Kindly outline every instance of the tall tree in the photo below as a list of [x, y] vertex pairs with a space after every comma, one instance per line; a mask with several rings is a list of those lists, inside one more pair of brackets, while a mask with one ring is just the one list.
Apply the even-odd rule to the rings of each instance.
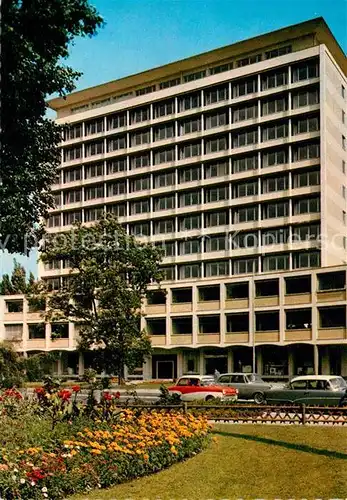
[[1, 281], [0, 282], [0, 295], [11, 295], [14, 293], [12, 285], [11, 280], [8, 274], [4, 274]]
[[11, 282], [14, 295], [15, 294], [22, 294], [26, 293], [27, 289], [26, 276], [26, 271], [24, 267], [18, 262], [14, 259], [14, 268], [12, 272], [11, 278]]
[[46, 117], [46, 97], [56, 93], [63, 96], [72, 91], [80, 74], [61, 62], [69, 56], [69, 46], [77, 36], [93, 36], [102, 23], [102, 19], [94, 8], [85, 0], [2, 0], [1, 5], [1, 110], [0, 150], [0, 247], [11, 252], [29, 253], [30, 249], [42, 235], [43, 227], [38, 222], [47, 216], [48, 209], [53, 206], [53, 198], [49, 189], [55, 179], [59, 162], [59, 152], [57, 147], [62, 137], [62, 128]]
[[160, 264], [161, 260], [161, 250], [149, 244], [142, 244], [135, 240], [133, 236], [129, 236], [113, 216], [108, 215], [91, 227], [84, 227], [78, 222], [73, 229], [62, 238], [51, 235], [47, 237], [41, 258], [46, 263], [55, 260], [69, 260], [71, 267], [69, 279], [64, 281], [60, 289], [51, 294], [46, 293], [47, 311], [46, 319], [50, 321], [73, 321], [79, 325], [80, 345], [82, 349], [94, 348], [95, 360], [98, 368], [118, 375], [120, 380], [124, 378], [124, 364], [131, 370], [143, 363], [144, 357], [151, 353], [151, 344], [146, 332], [141, 330], [140, 324], [142, 303], [148, 292], [149, 283], [159, 283], [161, 276]]

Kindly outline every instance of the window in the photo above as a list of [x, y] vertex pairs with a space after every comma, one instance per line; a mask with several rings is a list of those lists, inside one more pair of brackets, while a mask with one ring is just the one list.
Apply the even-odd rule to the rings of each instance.
[[72, 224], [75, 222], [80, 221], [82, 221], [82, 213], [81, 211], [77, 211], [75, 212], [65, 212], [63, 215], [63, 224], [64, 226]]
[[179, 220], [179, 227], [180, 231], [190, 230], [199, 229], [201, 226], [201, 216], [199, 215], [194, 215], [192, 216], [184, 217], [180, 219]]
[[278, 229], [274, 229], [263, 231], [262, 234], [262, 245], [273, 245], [287, 243], [289, 238], [289, 229], [287, 228], [276, 228]]
[[194, 118], [196, 119], [187, 120], [180, 122], [179, 127], [179, 132], [181, 136], [187, 134], [199, 131], [201, 130], [201, 119], [199, 118]]
[[93, 120], [85, 123], [85, 136], [103, 132], [104, 130], [104, 121], [101, 117], [101, 119]]
[[81, 145], [79, 146], [69, 148], [65, 148], [63, 151], [64, 157], [64, 162], [71, 161], [82, 158], [82, 147]]
[[103, 141], [101, 142], [96, 142], [85, 144], [85, 157], [88, 157], [104, 153], [104, 143]]
[[301, 268], [305, 268], [318, 267], [321, 265], [320, 262], [320, 252], [318, 251], [313, 251], [311, 252], [304, 252], [294, 253], [293, 256], [293, 267], [294, 269]]
[[206, 76], [206, 71], [204, 70], [201, 71], [189, 74], [183, 76], [183, 80], [185, 84], [186, 83], [200, 79]]
[[125, 204], [120, 204], [108, 205], [107, 208], [107, 212], [110, 213], [114, 214], [117, 217], [122, 217], [126, 215], [126, 204], [124, 203]]
[[167, 125], [162, 125], [157, 127], [153, 129], [154, 133], [154, 140], [157, 141], [175, 137], [174, 136], [174, 124], [171, 124]]
[[111, 160], [107, 161], [107, 175], [109, 175], [120, 172], [126, 171], [127, 167], [127, 160], [125, 156], [124, 158], [120, 158], [115, 160]]
[[209, 188], [205, 190], [205, 202], [208, 203], [216, 202], [229, 199], [229, 186], [227, 185], [223, 185], [225, 186], [221, 186]]
[[45, 283], [47, 288], [47, 291], [52, 291], [59, 290], [60, 288], [60, 278], [49, 278], [44, 280]]
[[249, 155], [251, 156], [246, 156], [237, 158], [233, 160], [232, 166], [233, 168], [232, 169], [233, 173], [246, 172], [244, 171], [255, 170], [258, 168], [258, 155]]
[[[59, 260], [55, 260], [55, 259], [51, 261], [45, 263], [44, 267], [46, 271], [51, 270], [55, 270], [60, 269], [61, 265], [61, 261]], [[7, 311], [10, 312], [23, 312], [21, 311]], [[8, 303], [11, 304], [16, 304], [14, 303]]]
[[135, 92], [136, 96], [138, 96], [145, 95], [150, 93], [155, 92], [156, 88], [156, 86], [154, 85], [150, 86], [149, 86], [136, 90]]
[[257, 78], [250, 78], [246, 80], [242, 80], [234, 84], [232, 88], [232, 92], [233, 98], [235, 98], [247, 95], [252, 93], [257, 92]]
[[273, 99], [266, 100], [262, 102], [262, 115], [264, 116], [285, 111], [287, 108], [287, 98], [283, 96], [282, 97]]
[[174, 280], [175, 278], [175, 267], [173, 266], [162, 266], [163, 278], [165, 280]]
[[82, 137], [82, 133], [83, 129], [82, 128], [82, 124], [80, 123], [81, 124], [70, 125], [70, 127], [68, 124], [64, 130], [64, 140], [70, 140]]
[[103, 175], [103, 163], [98, 163], [100, 164], [96, 164], [86, 165], [85, 168], [85, 179], [87, 179]]
[[308, 79], [315, 78], [319, 76], [319, 68], [318, 61], [311, 61], [309, 62], [305, 62], [293, 67], [292, 70], [292, 82], [296, 82]]
[[117, 195], [124, 194], [126, 191], [126, 182], [124, 181], [118, 181], [120, 182], [116, 182], [107, 184], [107, 195], [108, 197]]
[[65, 170], [63, 172], [63, 182], [65, 183], [74, 182], [82, 179], [82, 170], [79, 166], [78, 168], [76, 168]]
[[155, 104], [154, 107], [154, 117], [157, 118], [170, 115], [174, 113], [174, 103], [173, 99], [168, 101], [161, 101]]
[[241, 183], [235, 186], [235, 195], [238, 199], [238, 197], [251, 196], [258, 194], [258, 180], [254, 180], [247, 182]]
[[175, 220], [173, 219], [165, 219], [155, 222], [154, 227], [154, 234], [163, 234], [175, 232]]
[[150, 188], [150, 176], [145, 176], [147, 177], [143, 177], [132, 179], [130, 183], [130, 192], [134, 192], [151, 189]]
[[205, 227], [216, 227], [222, 225], [226, 225], [230, 222], [229, 221], [228, 211], [221, 211], [217, 212], [207, 212], [205, 215]]
[[206, 252], [208, 252], [223, 251], [228, 249], [228, 237], [229, 236], [221, 234], [223, 235], [209, 236], [205, 236], [205, 246]]
[[312, 117], [308, 118], [304, 117], [306, 118], [301, 118], [297, 120], [293, 121], [293, 135], [317, 131], [319, 130], [319, 118], [317, 117]]
[[255, 144], [258, 142], [258, 133], [257, 129], [256, 129], [245, 132], [242, 132], [234, 135], [233, 138], [233, 146], [234, 148]]
[[164, 257], [170, 257], [175, 256], [175, 242], [161, 242], [156, 244], [156, 246], [160, 248], [163, 252]]
[[307, 213], [318, 213], [320, 210], [320, 199], [317, 197], [313, 197], [315, 198], [301, 199], [294, 202], [294, 215], [302, 214]]
[[101, 219], [104, 213], [104, 212], [103, 208], [92, 208], [90, 209], [85, 209], [84, 216], [85, 223], [86, 222], [90, 222], [95, 221]]
[[69, 204], [79, 202], [83, 201], [82, 200], [82, 190], [80, 189], [78, 190], [73, 190], [64, 192], [64, 204]]
[[55, 192], [57, 193], [53, 193], [54, 203], [55, 208], [59, 208], [61, 205], [61, 193], [59, 192]]
[[314, 241], [318, 239], [320, 235], [320, 225], [318, 224], [308, 224], [306, 225], [294, 226], [293, 229], [292, 241], [295, 242]]
[[263, 271], [271, 271], [284, 270], [289, 269], [289, 255], [285, 254], [280, 254], [278, 255], [271, 255], [263, 257]]
[[229, 166], [228, 162], [222, 162], [220, 163], [206, 164], [205, 167], [205, 179], [206, 179], [228, 175], [229, 171]]
[[[205, 90], [205, 105], [208, 105], [222, 101], [227, 100], [229, 96], [228, 87], [226, 86], [222, 86], [220, 87], [215, 87], [208, 89]], [[215, 73], [210, 73], [213, 74], [217, 74]]]
[[246, 274], [246, 273], [250, 274], [258, 272], [258, 259], [256, 258], [250, 258], [246, 259], [235, 259], [232, 263], [233, 274]]
[[173, 162], [175, 159], [175, 149], [173, 148], [168, 148], [170, 149], [165, 149], [159, 150], [154, 152], [154, 164], [157, 165], [163, 163]]
[[271, 125], [263, 128], [262, 131], [262, 140], [264, 141], [277, 139], [287, 137], [288, 135], [288, 124], [286, 123], [280, 123], [282, 124]]
[[179, 206], [182, 207], [196, 205], [201, 203], [201, 195], [200, 191], [190, 191], [192, 192], [187, 192], [180, 195], [179, 202]]
[[179, 255], [185, 255], [199, 253], [201, 252], [201, 244], [200, 240], [196, 239], [192, 240], [191, 240], [180, 242], [179, 247]]
[[133, 169], [139, 168], [146, 167], [150, 165], [150, 157], [149, 153], [147, 154], [145, 154], [133, 156], [130, 159], [130, 168]]
[[179, 267], [179, 279], [183, 279], [198, 278], [201, 276], [201, 266], [198, 264], [190, 264], [188, 265], [183, 265]]
[[145, 107], [143, 108], [138, 108], [131, 111], [130, 116], [130, 120], [131, 124], [138, 123], [149, 120], [150, 118], [150, 111], [149, 107]]
[[342, 149], [346, 150], [346, 137], [342, 135]]
[[104, 196], [104, 185], [102, 184], [101, 184], [85, 188], [85, 199], [86, 201], [99, 198], [103, 198]]
[[277, 150], [272, 150], [268, 152], [265, 152], [263, 155], [262, 167], [267, 167], [285, 164], [288, 160], [288, 154], [287, 149], [279, 149]]
[[256, 232], [237, 232], [232, 234], [232, 240], [231, 244], [233, 249], [246, 248], [250, 248], [257, 247], [258, 245], [258, 236]]
[[235, 209], [234, 214], [234, 222], [235, 224], [244, 222], [257, 221], [258, 219], [258, 206], [256, 205], [251, 205], [253, 206], [245, 207], [241, 207], [237, 209]]
[[116, 151], [123, 149], [125, 149], [127, 147], [126, 140], [126, 136], [124, 135], [125, 136], [120, 136], [110, 139], [107, 140], [107, 152], [111, 152]]
[[227, 112], [221, 112], [217, 113], [208, 115], [205, 116], [205, 129], [208, 130], [212, 128], [223, 126], [227, 124], [228, 124], [228, 116]]
[[265, 58], [268, 59], [269, 59], [281, 56], [292, 52], [292, 46], [288, 45], [289, 46], [285, 46], [267, 51], [265, 53]]
[[246, 120], [257, 118], [258, 114], [258, 107], [259, 106], [251, 104], [253, 105], [244, 106], [236, 108], [233, 109], [232, 113], [233, 119], [233, 123]]
[[130, 226], [130, 233], [135, 236], [149, 236], [150, 232], [150, 228], [149, 223], [139, 223]]
[[175, 185], [175, 172], [169, 172], [167, 173], [166, 173], [154, 175], [154, 187], [157, 188], [164, 187], [172, 185]]
[[189, 182], [200, 180], [201, 176], [201, 170], [200, 165], [199, 167], [195, 167], [184, 169], [180, 171], [179, 172], [179, 181], [180, 183]]
[[227, 261], [220, 261], [216, 262], [209, 262], [205, 264], [205, 276], [207, 277], [218, 276], [222, 276], [229, 275], [229, 262]]
[[50, 215], [48, 219], [48, 226], [49, 228], [60, 227], [61, 225], [61, 214], [56, 214], [54, 215]]
[[132, 147], [144, 144], [148, 144], [150, 141], [150, 133], [149, 129], [144, 131], [139, 132], [132, 134], [131, 135], [130, 140], [130, 144]]
[[210, 68], [210, 75], [214, 75], [219, 74], [222, 72], [228, 71], [228, 70], [232, 69], [233, 65], [232, 63], [227, 63], [214, 67]]
[[205, 143], [205, 152], [206, 154], [210, 154], [216, 152], [223, 151], [228, 149], [228, 138], [226, 137], [220, 137], [208, 140], [206, 138]]
[[286, 202], [269, 203], [265, 205], [264, 204], [263, 213], [263, 218], [266, 219], [282, 217], [285, 217], [289, 215], [289, 201], [284, 201]]
[[181, 160], [184, 159], [196, 156], [201, 155], [201, 144], [200, 142], [198, 143], [194, 143], [185, 145], [180, 147], [179, 152], [179, 157]]
[[138, 214], [147, 213], [150, 211], [150, 207], [149, 200], [138, 200], [131, 203], [130, 204], [130, 214], [133, 215]]
[[312, 144], [308, 144], [297, 146], [293, 146], [293, 161], [299, 161], [311, 159], [319, 158], [320, 154], [320, 148], [318, 143], [310, 143]]
[[280, 70], [262, 75], [262, 91], [274, 88], [285, 85], [288, 83], [288, 70], [286, 69], [284, 70]]
[[319, 170], [307, 170], [305, 171], [301, 171], [297, 173], [294, 174], [293, 179], [293, 184], [294, 188], [296, 188], [308, 186], [315, 186], [320, 184], [320, 174]]
[[169, 195], [169, 196], [157, 198], [154, 198], [154, 211], [165, 210], [171, 209], [175, 208], [175, 195]]
[[163, 82], [162, 81], [159, 85], [160, 90], [163, 89], [169, 88], [180, 84], [181, 82], [180, 78], [176, 78]]
[[260, 54], [256, 54], [237, 60], [238, 61], [236, 63], [237, 67], [242, 67], [259, 62], [262, 60], [262, 55]]
[[179, 103], [179, 111], [181, 112], [200, 107], [201, 103], [201, 98], [200, 93], [194, 93], [196, 94], [187, 95], [180, 98]]
[[107, 117], [107, 130], [110, 130], [126, 126], [127, 121], [126, 118], [126, 113], [119, 113], [117, 114], [111, 115]]
[[289, 188], [288, 187], [289, 179], [287, 175], [281, 175], [283, 176], [273, 177], [266, 177], [263, 179], [262, 186], [262, 191], [263, 193], [267, 193], [285, 190]]
[[310, 90], [302, 90], [296, 93], [293, 93], [292, 100], [292, 105], [293, 109], [297, 109], [297, 108], [310, 105], [314, 105], [319, 103], [319, 93], [318, 89], [314, 89]]

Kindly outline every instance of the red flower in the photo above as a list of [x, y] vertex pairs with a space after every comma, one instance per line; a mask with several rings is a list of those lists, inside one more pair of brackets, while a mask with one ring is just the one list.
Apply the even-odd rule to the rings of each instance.
[[14, 398], [18, 400], [23, 399], [23, 397], [21, 393], [15, 389], [8, 389], [4, 391], [3, 396], [5, 397], [9, 397]]
[[72, 387], [72, 391], [76, 393], [81, 391], [81, 389], [80, 385], [73, 385]]
[[119, 391], [118, 390], [115, 394], [115, 398], [118, 399], [119, 399], [121, 395]]
[[42, 387], [38, 387], [34, 389], [34, 391], [38, 396], [42, 396], [45, 395], [45, 389]]
[[103, 395], [104, 400], [108, 401], [112, 400], [113, 396], [108, 392], [104, 392]]
[[42, 470], [41, 472], [39, 469], [34, 469], [34, 470], [27, 472], [26, 475], [30, 480], [35, 482], [41, 479], [45, 479], [45, 475]]
[[70, 390], [65, 389], [58, 391], [58, 397], [62, 399], [64, 401], [68, 401], [70, 398], [72, 394]]

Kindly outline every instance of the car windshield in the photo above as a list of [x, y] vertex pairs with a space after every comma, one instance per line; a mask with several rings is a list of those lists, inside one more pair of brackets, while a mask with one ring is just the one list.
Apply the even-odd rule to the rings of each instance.
[[214, 378], [212, 377], [210, 378], [205, 378], [201, 380], [201, 384], [202, 386], [206, 386], [213, 385], [214, 383]]
[[331, 386], [336, 390], [337, 389], [345, 389], [347, 388], [347, 384], [345, 380], [341, 377], [337, 377], [337, 378], [330, 379]]
[[263, 380], [259, 375], [255, 374], [251, 374], [246, 376], [249, 382], [263, 382]]

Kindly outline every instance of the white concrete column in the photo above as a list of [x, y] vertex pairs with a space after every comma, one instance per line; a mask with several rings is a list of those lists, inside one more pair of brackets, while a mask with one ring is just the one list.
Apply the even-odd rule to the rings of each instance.
[[293, 352], [290, 345], [289, 347], [288, 345], [288, 372], [289, 378], [293, 377], [295, 374], [294, 357]]
[[198, 317], [196, 313], [197, 312], [198, 292], [197, 286], [193, 285], [192, 288], [192, 314], [193, 312], [192, 319], [192, 340], [193, 346], [197, 346], [198, 336], [198, 332], [199, 326], [198, 321]]
[[319, 350], [317, 345], [315, 344], [313, 345], [314, 355], [314, 374], [317, 375], [318, 375], [319, 371]]
[[261, 347], [259, 346], [260, 347], [256, 348], [256, 373], [261, 376], [263, 373], [263, 359]]
[[61, 352], [60, 355], [57, 361], [57, 375], [60, 376], [62, 375], [63, 371], [63, 365], [62, 361]]
[[204, 375], [204, 353], [203, 349], [200, 349], [199, 356], [199, 373], [200, 375]]
[[341, 346], [341, 375], [345, 377], [347, 376], [347, 346]]
[[177, 355], [177, 378], [181, 377], [183, 374], [183, 354], [182, 352], [178, 352]]
[[321, 374], [328, 375], [330, 374], [330, 367], [329, 350], [328, 346], [322, 346], [320, 347], [321, 357]]
[[151, 367], [152, 359], [153, 358], [149, 357], [144, 361], [143, 368], [143, 378], [144, 380], [148, 380], [152, 379], [152, 371]]
[[84, 372], [84, 357], [83, 353], [80, 352], [79, 354], [78, 365], [78, 374], [79, 376], [83, 376]]
[[228, 354], [227, 361], [227, 371], [230, 373], [234, 371], [234, 354], [232, 349], [228, 349], [227, 356]]

